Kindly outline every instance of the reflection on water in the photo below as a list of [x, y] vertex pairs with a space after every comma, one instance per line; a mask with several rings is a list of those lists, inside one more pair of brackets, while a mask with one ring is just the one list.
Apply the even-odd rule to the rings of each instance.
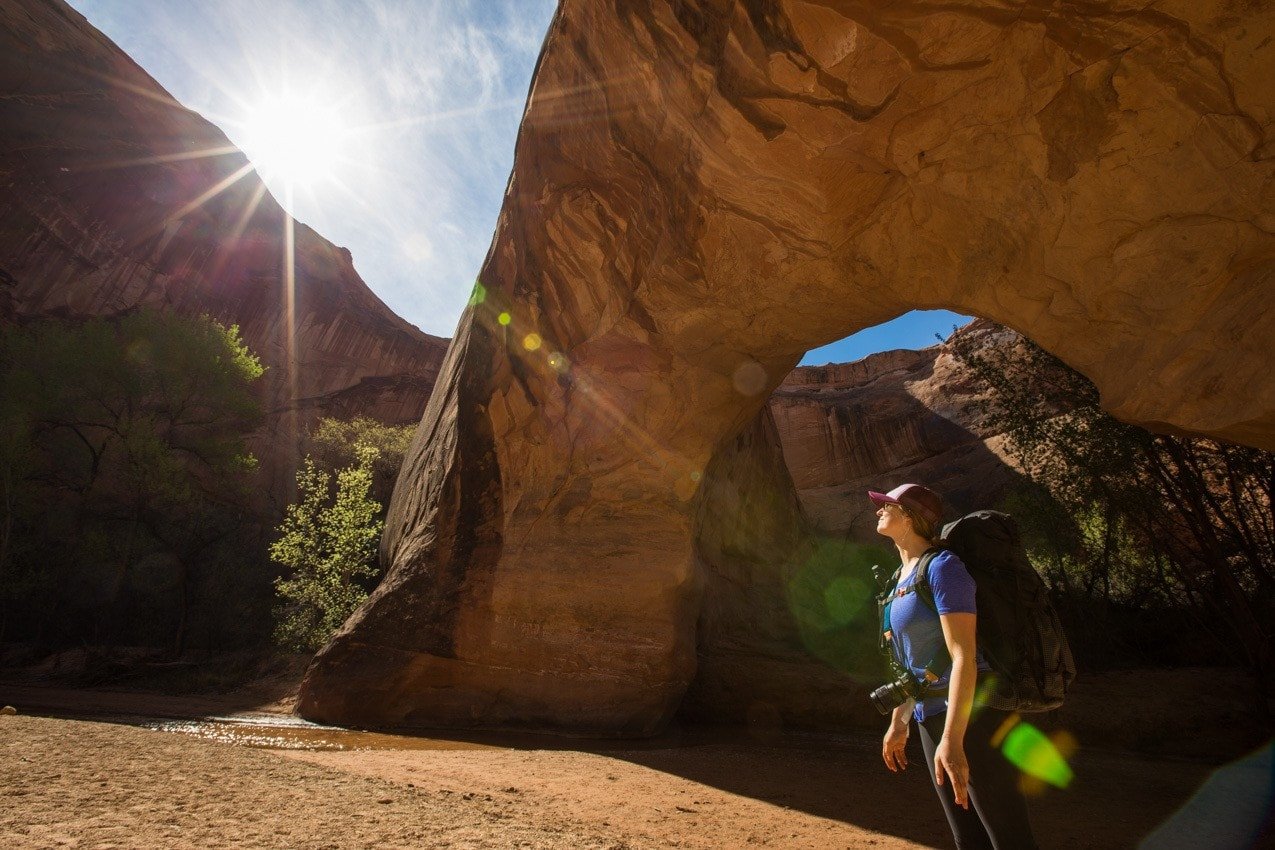
[[325, 751], [398, 750], [476, 750], [501, 748], [493, 745], [464, 741], [419, 737], [353, 730], [315, 724], [290, 716], [245, 714], [192, 720], [167, 720], [145, 722], [142, 727], [157, 731], [181, 734], [235, 745], [267, 749]]
[[875, 752], [879, 745], [874, 737], [784, 731], [766, 735], [733, 727], [700, 726], [688, 728], [673, 727], [657, 737], [638, 739], [569, 737], [532, 732], [494, 731], [393, 733], [358, 730], [312, 723], [293, 716], [259, 713], [238, 713], [230, 715], [182, 719], [164, 719], [118, 716], [93, 719], [124, 723], [157, 731], [180, 734], [235, 745], [269, 749], [324, 751], [411, 750], [453, 751], [506, 749], [623, 752], [676, 749], [717, 745], [760, 744], [788, 749], [826, 750], [829, 746], [847, 750]]

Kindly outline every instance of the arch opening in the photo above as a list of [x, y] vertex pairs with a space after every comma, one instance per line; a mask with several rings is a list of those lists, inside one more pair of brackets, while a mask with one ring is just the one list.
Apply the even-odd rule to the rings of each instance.
[[[876, 648], [873, 564], [889, 567], [897, 556], [875, 532], [875, 511], [863, 494], [869, 489], [888, 489], [906, 481], [922, 481], [944, 495], [948, 518], [995, 505], [1022, 481], [977, 413], [977, 400], [985, 392], [946, 340], [958, 336], [980, 346], [1003, 344], [1016, 337], [993, 324], [944, 311], [932, 314], [909, 314], [814, 352], [820, 365], [799, 365], [781, 381], [753, 422], [720, 450], [708, 467], [696, 512], [696, 562], [704, 583], [697, 626], [696, 673], [679, 708], [679, 716], [696, 721], [740, 723], [763, 733], [792, 728], [870, 726], [878, 721], [865, 696], [886, 672]], [[842, 363], [822, 363], [826, 353], [853, 349], [874, 348], [867, 356]], [[945, 325], [941, 343], [932, 332]]]

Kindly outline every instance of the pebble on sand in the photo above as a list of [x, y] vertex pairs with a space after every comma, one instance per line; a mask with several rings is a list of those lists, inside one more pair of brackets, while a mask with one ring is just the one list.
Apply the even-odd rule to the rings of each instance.
[[10, 705], [4, 705], [0, 710], [0, 715], [15, 715], [19, 713], [16, 708]]

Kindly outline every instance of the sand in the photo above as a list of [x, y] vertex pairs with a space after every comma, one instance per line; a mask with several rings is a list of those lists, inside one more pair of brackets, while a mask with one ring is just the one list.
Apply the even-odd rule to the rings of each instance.
[[[880, 763], [875, 738], [793, 736], [758, 741], [741, 732], [692, 731], [644, 744], [576, 745], [560, 739], [483, 743], [369, 737], [370, 750], [279, 750], [244, 746], [252, 735], [227, 736], [234, 744], [195, 735], [65, 717], [32, 716], [0, 716], [0, 847], [325, 847], [728, 848], [901, 848], [947, 846], [950, 841], [918, 755], [907, 774], [892, 775]], [[1210, 771], [1198, 763], [1082, 749], [1073, 759], [1077, 779], [1067, 791], [1050, 790], [1032, 800], [1033, 820], [1044, 848], [1130, 847], [1182, 804]], [[296, 745], [286, 732], [275, 745]]]

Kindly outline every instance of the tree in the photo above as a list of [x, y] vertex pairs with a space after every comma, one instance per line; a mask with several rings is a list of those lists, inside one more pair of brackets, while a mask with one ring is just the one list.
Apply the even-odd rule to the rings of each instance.
[[398, 475], [415, 430], [413, 425], [398, 426], [385, 424], [366, 417], [360, 416], [350, 420], [327, 418], [320, 419], [310, 436], [311, 449], [310, 454], [319, 468], [332, 472], [358, 464], [359, 447], [370, 446], [378, 451], [373, 467], [372, 497], [384, 506], [388, 505]]
[[1083, 563], [1087, 591], [1136, 604], [1163, 598], [1194, 613], [1200, 626], [1255, 675], [1263, 704], [1275, 661], [1272, 642], [1275, 635], [1275, 501], [1275, 454], [1209, 439], [1153, 433], [1118, 420], [1102, 410], [1097, 389], [1090, 381], [1026, 339], [1001, 339], [991, 346], [974, 334], [953, 337], [954, 354], [989, 388], [983, 410], [990, 428], [1005, 435], [1007, 449], [1031, 479], [1041, 485], [1073, 521], [1070, 541], [1054, 540], [1071, 564]]
[[279, 530], [281, 536], [270, 548], [271, 557], [290, 572], [274, 583], [281, 603], [277, 612], [276, 641], [284, 647], [299, 651], [311, 651], [319, 649], [368, 596], [360, 581], [376, 577], [376, 549], [382, 527], [380, 504], [370, 497], [375, 463], [380, 453], [374, 446], [358, 446], [355, 465], [336, 472], [334, 490], [332, 476], [307, 457], [297, 475], [298, 501], [289, 506]]
[[136, 562], [162, 550], [180, 562], [181, 610], [173, 641], [179, 649], [183, 641], [191, 571], [203, 548], [234, 530], [242, 514], [255, 461], [245, 442], [262, 417], [251, 387], [264, 368], [240, 340], [237, 327], [226, 327], [207, 317], [191, 318], [143, 310], [112, 318], [80, 322], [42, 321], [7, 330], [0, 345], [0, 415], [6, 434], [0, 445], [0, 569], [5, 622], [15, 601], [30, 611], [44, 612], [39, 625], [58, 620], [60, 608], [70, 608], [60, 622], [68, 637], [84, 628], [75, 622], [84, 611], [112, 611], [107, 636], [119, 638], [128, 599], [125, 579]]

